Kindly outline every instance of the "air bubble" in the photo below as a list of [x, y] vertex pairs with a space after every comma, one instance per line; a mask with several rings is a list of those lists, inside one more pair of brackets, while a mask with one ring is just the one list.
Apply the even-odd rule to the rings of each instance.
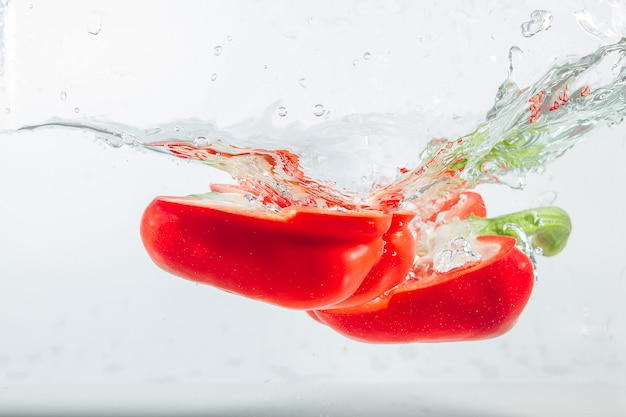
[[287, 116], [288, 112], [286, 108], [287, 107], [282, 106], [278, 108], [277, 113], [280, 117], [284, 117]]
[[553, 20], [553, 16], [551, 12], [544, 10], [535, 10], [530, 15], [531, 19], [530, 21], [522, 23], [521, 27], [522, 31], [522, 35], [525, 37], [531, 37], [542, 31], [550, 29]]
[[79, 113], [80, 111], [79, 107], [75, 107], [74, 109], [74, 113]]
[[195, 139], [194, 140], [194, 145], [197, 147], [206, 147], [208, 144], [208, 139], [207, 141], [206, 137], [200, 136]]
[[468, 240], [462, 237], [456, 237], [451, 243], [451, 248], [456, 251], [464, 251], [471, 250], [471, 246]]
[[363, 59], [365, 60], [369, 60], [371, 57], [371, 53], [369, 52], [365, 52], [363, 55]]
[[318, 117], [324, 116], [323, 115], [327, 112], [322, 104], [318, 104], [314, 106], [313, 110], [313, 114]]
[[218, 56], [222, 54], [222, 47], [220, 46], [215, 46], [213, 49], [213, 54], [216, 56]]
[[481, 260], [481, 255], [473, 251], [470, 242], [463, 237], [457, 237], [449, 243], [448, 247], [437, 254], [433, 259], [433, 269], [439, 273], [446, 273], [454, 269], [468, 266], [476, 263]]

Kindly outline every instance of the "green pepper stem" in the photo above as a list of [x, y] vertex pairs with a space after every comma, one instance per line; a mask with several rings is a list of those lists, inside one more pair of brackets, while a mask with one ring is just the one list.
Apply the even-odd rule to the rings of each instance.
[[524, 234], [528, 237], [535, 248], [540, 248], [542, 255], [551, 256], [558, 254], [566, 245], [571, 229], [571, 220], [565, 211], [558, 207], [549, 206], [530, 209], [517, 212], [493, 218], [483, 218], [472, 216], [468, 219], [471, 229], [479, 235], [509, 235], [520, 239], [510, 225], [514, 225], [523, 230]]

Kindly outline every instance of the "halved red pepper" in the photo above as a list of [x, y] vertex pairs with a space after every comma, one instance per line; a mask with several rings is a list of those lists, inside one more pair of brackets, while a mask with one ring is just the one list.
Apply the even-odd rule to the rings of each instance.
[[311, 316], [342, 334], [357, 340], [376, 343], [422, 342], [473, 340], [495, 337], [507, 331], [513, 326], [529, 299], [534, 281], [533, 266], [530, 259], [515, 246], [515, 239], [508, 236], [483, 236], [476, 239], [484, 258], [476, 264], [442, 273], [429, 271], [427, 275], [408, 280], [371, 302], [356, 307], [309, 312]]
[[[520, 314], [530, 295], [534, 275], [531, 259], [515, 247], [516, 240], [506, 234], [516, 235], [519, 243], [530, 245], [528, 238], [548, 254], [554, 254], [564, 247], [571, 225], [566, 214], [555, 207], [530, 210], [494, 219], [485, 219], [485, 208], [481, 197], [474, 193], [453, 194], [439, 201], [430, 202], [412, 226], [408, 227], [416, 213], [399, 210], [388, 214], [373, 210], [347, 211], [290, 206], [276, 211], [249, 202], [237, 186], [216, 186], [213, 193], [198, 197], [158, 197], [147, 208], [141, 221], [141, 235], [146, 249], [156, 264], [173, 274], [251, 298], [290, 308], [308, 310], [311, 316], [346, 335], [362, 341], [383, 342], [469, 340], [495, 336], [509, 329]], [[441, 270], [432, 267], [432, 254], [425, 253], [434, 247], [431, 240], [459, 232], [483, 235], [474, 240], [482, 256], [480, 261]]]
[[385, 250], [384, 234], [388, 231], [392, 222], [392, 215], [369, 210], [354, 212], [333, 211], [304, 207], [288, 207], [278, 212], [192, 197], [157, 197], [145, 210], [141, 224], [141, 236], [148, 253], [156, 264], [165, 270], [179, 276], [251, 298], [295, 309], [308, 309], [323, 308], [339, 303], [355, 293], [370, 271], [379, 261]]

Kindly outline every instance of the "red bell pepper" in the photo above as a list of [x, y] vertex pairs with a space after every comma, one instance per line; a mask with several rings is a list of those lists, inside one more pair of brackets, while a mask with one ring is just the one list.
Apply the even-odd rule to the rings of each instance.
[[484, 236], [477, 239], [481, 253], [488, 253], [481, 261], [466, 268], [458, 268], [445, 273], [430, 272], [425, 276], [407, 280], [372, 302], [350, 308], [309, 312], [312, 316], [342, 334], [361, 341], [384, 343], [474, 340], [495, 337], [507, 331], [513, 326], [529, 299], [533, 285], [533, 266], [529, 258], [515, 247], [515, 239], [507, 236]]
[[297, 309], [311, 309], [328, 307], [344, 300], [356, 292], [370, 271], [379, 261], [385, 249], [384, 235], [390, 228], [393, 216], [374, 211], [344, 212], [302, 207], [290, 207], [276, 212], [234, 204], [226, 204], [226, 200], [216, 202], [190, 197], [177, 198], [158, 197], [145, 210], [141, 224], [141, 234], [145, 247], [155, 263], [165, 270], [179, 276], [262, 301]]
[[[262, 204], [247, 200], [244, 193], [236, 186], [215, 186], [212, 193], [197, 197], [158, 197], [147, 208], [141, 221], [141, 235], [147, 251], [156, 264], [173, 274], [251, 298], [290, 308], [308, 310], [311, 316], [350, 337], [369, 342], [468, 340], [495, 336], [509, 329], [520, 314], [532, 290], [533, 270], [532, 260], [515, 246], [516, 240], [506, 234], [518, 235], [518, 243], [535, 244], [547, 254], [555, 254], [564, 246], [571, 225], [565, 213], [555, 208], [536, 209], [492, 219], [485, 219], [485, 206], [479, 195], [474, 193], [455, 194], [429, 204], [416, 220], [416, 212], [398, 210], [388, 213], [372, 210], [336, 210], [289, 206], [277, 211], [270, 210]], [[436, 242], [464, 235], [474, 243], [473, 250], [480, 254], [480, 260], [438, 269], [432, 252], [438, 250]]]

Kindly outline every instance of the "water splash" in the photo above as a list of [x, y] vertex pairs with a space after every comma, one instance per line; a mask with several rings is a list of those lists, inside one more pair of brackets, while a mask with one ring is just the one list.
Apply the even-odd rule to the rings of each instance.
[[584, 9], [574, 12], [575, 17], [580, 27], [585, 31], [605, 43], [610, 43], [615, 42], [626, 35], [626, 4], [620, 0], [609, 0], [599, 4], [590, 9]]
[[[113, 146], [134, 146], [182, 158], [195, 160], [228, 173], [248, 192], [272, 209], [294, 205], [349, 210], [365, 207], [387, 211], [404, 207], [428, 214], [428, 202], [448, 192], [457, 192], [487, 182], [505, 183], [513, 187], [522, 187], [525, 174], [558, 158], [598, 125], [620, 123], [626, 111], [626, 71], [625, 67], [626, 39], [600, 48], [596, 52], [582, 57], [570, 58], [555, 64], [533, 85], [522, 89], [509, 77], [499, 87], [493, 107], [488, 111], [485, 120], [470, 133], [455, 139], [433, 139], [425, 145], [415, 145], [413, 128], [423, 120], [404, 125], [386, 115], [352, 115], [338, 121], [325, 121], [313, 130], [292, 125], [282, 136], [255, 134], [253, 143], [268, 148], [237, 146], [245, 142], [245, 132], [260, 132], [256, 128], [236, 126], [229, 130], [221, 130], [211, 123], [188, 121], [146, 130], [103, 122], [54, 120], [41, 125], [21, 127], [21, 131], [53, 126], [89, 130]], [[337, 149], [337, 143], [343, 147], [336, 168], [351, 171], [351, 162], [365, 160], [358, 177], [369, 176], [361, 188], [347, 188], [305, 173], [304, 167], [320, 166], [325, 170], [324, 157], [310, 150], [325, 147], [327, 152]], [[373, 174], [365, 170], [372, 167], [371, 155], [392, 147], [399, 137], [398, 153], [420, 155], [414, 168], [401, 167], [395, 177]], [[308, 138], [312, 141], [290, 146], [285, 137]], [[378, 132], [381, 148], [371, 148], [372, 132]], [[314, 114], [321, 116], [329, 112], [323, 106], [314, 106]], [[271, 105], [267, 119], [276, 114], [276, 107]]]
[[626, 52], [626, 38], [618, 43], [601, 47], [594, 53], [578, 58], [571, 58], [552, 67], [532, 86], [521, 89], [509, 78], [499, 86], [494, 105], [483, 122], [472, 132], [455, 140], [433, 139], [422, 154], [422, 163], [415, 168], [404, 172], [397, 180], [373, 193], [368, 198], [369, 205], [380, 206], [396, 206], [403, 201], [415, 201], [425, 194], [439, 193], [446, 189], [452, 191], [473, 187], [480, 183], [489, 182], [506, 183], [513, 187], [522, 187], [525, 173], [555, 160], [573, 146], [587, 133], [601, 123], [610, 125], [621, 122], [626, 112], [626, 69], [624, 59]]

